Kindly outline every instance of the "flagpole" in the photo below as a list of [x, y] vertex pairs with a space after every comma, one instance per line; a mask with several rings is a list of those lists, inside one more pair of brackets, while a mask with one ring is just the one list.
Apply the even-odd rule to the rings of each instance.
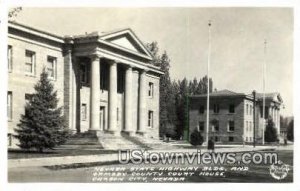
[[206, 121], [206, 142], [208, 145], [209, 133], [209, 104], [210, 106], [209, 102], [210, 100], [209, 98], [210, 94], [209, 89], [210, 91], [210, 79], [209, 81], [210, 77], [209, 73], [210, 71], [210, 62], [211, 46], [211, 22], [209, 19], [208, 26], [208, 54], [207, 71], [207, 105], [206, 114], [207, 112]]
[[263, 121], [262, 136], [262, 145], [266, 144], [265, 143], [265, 127], [266, 123], [265, 116], [265, 77], [266, 73], [265, 75], [266, 71], [266, 50], [267, 42], [265, 38], [264, 45], [264, 55], [263, 70]]

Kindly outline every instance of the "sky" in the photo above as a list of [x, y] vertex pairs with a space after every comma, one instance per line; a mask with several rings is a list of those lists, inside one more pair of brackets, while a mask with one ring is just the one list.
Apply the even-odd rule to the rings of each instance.
[[[125, 28], [131, 28], [144, 43], [157, 41], [161, 52], [166, 51], [171, 60], [170, 76], [174, 80], [186, 78], [191, 80], [195, 77], [199, 79], [206, 75], [208, 55], [208, 21], [211, 20], [211, 38], [210, 75], [213, 79], [214, 87], [219, 90], [226, 89], [241, 93], [250, 93], [254, 90], [262, 93], [262, 68], [265, 58], [266, 62], [266, 92], [279, 92], [283, 98], [284, 104], [283, 115], [288, 116], [293, 115], [293, 18], [293, 9], [289, 8], [207, 8], [203, 7], [181, 8], [76, 8], [27, 8], [22, 10], [14, 20], [21, 23], [59, 35], [75, 35], [97, 31], [102, 32]], [[267, 41], [266, 54], [264, 54], [264, 39]]]

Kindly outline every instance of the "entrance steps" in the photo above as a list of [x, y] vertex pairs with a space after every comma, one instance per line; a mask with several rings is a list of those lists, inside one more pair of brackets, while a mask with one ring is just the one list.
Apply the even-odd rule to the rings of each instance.
[[162, 150], [177, 149], [178, 147], [168, 142], [163, 142], [163, 140], [151, 138], [149, 138], [141, 136], [135, 136], [130, 138], [136, 141], [136, 142], [140, 142], [140, 144], [147, 145], [148, 148], [158, 150]]
[[123, 149], [146, 149], [145, 146], [146, 145], [140, 144], [131, 140], [128, 135], [121, 134], [117, 135], [112, 134], [103, 132], [105, 133], [102, 133], [98, 134], [98, 139], [101, 145], [106, 149], [116, 150]]
[[66, 143], [60, 146], [60, 148], [69, 149], [75, 149], [92, 150], [103, 149], [103, 146], [99, 143], [98, 138], [97, 136], [88, 132], [83, 132], [85, 133], [78, 133], [73, 135], [68, 139]]
[[176, 146], [170, 143], [164, 142], [162, 140], [145, 137], [140, 135], [136, 135], [132, 136], [124, 133], [117, 134], [113, 134], [106, 132], [99, 132], [95, 133], [87, 132], [78, 133], [71, 136], [66, 143], [60, 146], [61, 148], [68, 149], [98, 150], [101, 149], [116, 150], [123, 149], [121, 150], [128, 149], [149, 149], [147, 150], [153, 149], [157, 150], [174, 149], [178, 148]]

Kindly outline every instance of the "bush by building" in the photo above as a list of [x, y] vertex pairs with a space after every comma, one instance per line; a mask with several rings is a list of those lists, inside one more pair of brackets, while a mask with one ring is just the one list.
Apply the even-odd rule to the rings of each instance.
[[193, 146], [202, 145], [203, 143], [203, 137], [199, 131], [195, 129], [191, 134], [190, 138], [190, 142]]

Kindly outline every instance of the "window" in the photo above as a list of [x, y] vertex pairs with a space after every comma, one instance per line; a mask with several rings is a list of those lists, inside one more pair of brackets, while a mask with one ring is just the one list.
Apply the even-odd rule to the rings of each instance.
[[30, 99], [31, 101], [33, 97], [33, 94], [25, 94], [25, 102], [28, 103], [29, 103]]
[[250, 114], [249, 113], [249, 110], [248, 112], [249, 108], [249, 106], [250, 105], [246, 104], [246, 115]]
[[219, 130], [219, 121], [218, 120], [214, 120], [212, 123], [212, 132], [220, 131]]
[[47, 71], [50, 79], [56, 79], [56, 73], [57, 63], [57, 59], [54, 57], [48, 56], [47, 59]]
[[249, 131], [249, 128], [248, 121], [246, 121], [246, 131]]
[[87, 84], [88, 82], [88, 71], [87, 64], [85, 63], [81, 63], [80, 66], [80, 80], [82, 84]]
[[235, 113], [235, 108], [234, 104], [230, 104], [229, 107], [229, 113]]
[[154, 92], [154, 84], [151, 82], [149, 82], [149, 86], [148, 95], [149, 97], [153, 97], [154, 93], [153, 90]]
[[87, 104], [83, 103], [81, 106], [81, 119], [82, 121], [86, 121], [87, 119]]
[[250, 115], [252, 115], [253, 111], [253, 107], [254, 106], [250, 105]]
[[202, 114], [204, 114], [204, 106], [202, 105], [200, 105], [199, 109], [199, 113]]
[[8, 120], [11, 120], [12, 118], [12, 92], [10, 91], [8, 92], [7, 93], [7, 116]]
[[218, 142], [219, 141], [219, 137], [217, 136], [215, 136], [215, 142]]
[[6, 134], [8, 135], [8, 146], [12, 146], [12, 134], [10, 133]]
[[9, 45], [7, 51], [8, 66], [8, 71], [12, 71], [12, 46]]
[[251, 132], [252, 127], [252, 123], [250, 121], [249, 123], [249, 131]]
[[[29, 103], [33, 98], [33, 94], [25, 94], [25, 105], [29, 104]], [[27, 110], [26, 106], [25, 108], [24, 106], [25, 111], [25, 115], [28, 115]]]
[[214, 113], [219, 113], [219, 104], [214, 104]]
[[228, 130], [229, 132], [233, 132], [234, 130], [234, 121], [232, 120], [231, 119], [228, 123]]
[[153, 128], [153, 111], [148, 111], [148, 126], [152, 128]]
[[199, 124], [199, 131], [204, 131], [204, 125], [205, 127], [204, 122], [205, 121], [200, 121]]
[[228, 137], [229, 142], [233, 142], [234, 141], [234, 137], [230, 136], [231, 137]]
[[31, 51], [27, 50], [25, 52], [25, 70], [26, 74], [35, 75], [35, 53]]

